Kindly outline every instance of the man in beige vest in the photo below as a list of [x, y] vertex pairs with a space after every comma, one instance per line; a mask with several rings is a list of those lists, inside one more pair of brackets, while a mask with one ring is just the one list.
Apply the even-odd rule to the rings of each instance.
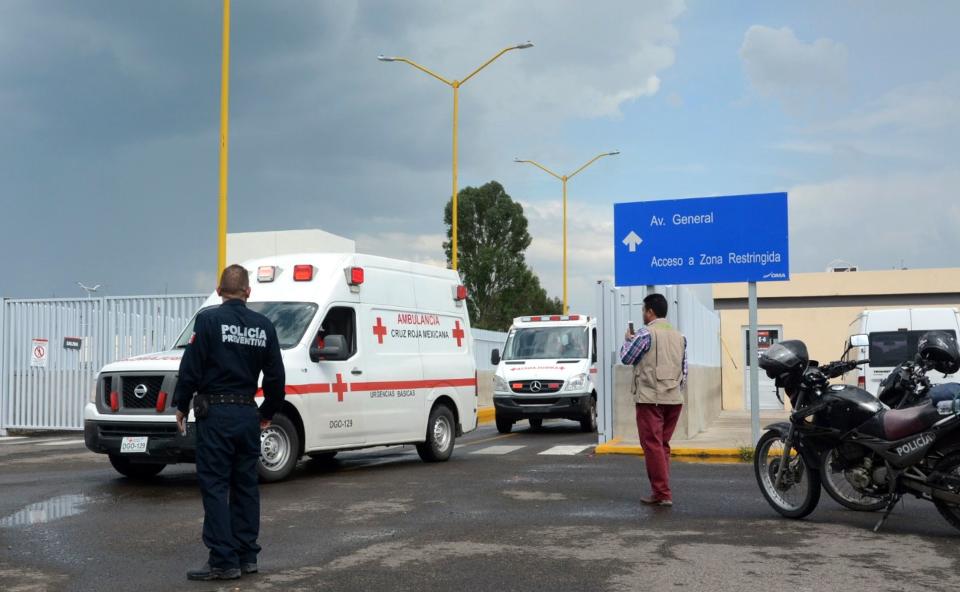
[[681, 412], [687, 375], [686, 338], [666, 321], [668, 303], [663, 295], [654, 293], [644, 299], [644, 327], [634, 334], [628, 329], [620, 354], [622, 363], [634, 366], [632, 390], [636, 409], [636, 418], [641, 446], [644, 452], [646, 468], [653, 495], [640, 498], [644, 504], [672, 506], [672, 493], [669, 485], [670, 441]]

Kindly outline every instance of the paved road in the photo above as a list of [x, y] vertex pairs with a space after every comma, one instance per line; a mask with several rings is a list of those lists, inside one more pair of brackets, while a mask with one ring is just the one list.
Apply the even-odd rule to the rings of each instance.
[[877, 536], [870, 529], [877, 516], [845, 511], [827, 498], [809, 520], [797, 522], [778, 518], [760, 497], [749, 465], [674, 464], [675, 508], [645, 508], [636, 501], [644, 493], [642, 460], [633, 457], [593, 456], [590, 438], [568, 422], [548, 422], [540, 433], [521, 427], [505, 438], [486, 426], [462, 439], [450, 463], [422, 464], [411, 447], [342, 454], [334, 463], [303, 462], [291, 481], [263, 487], [262, 573], [228, 585], [186, 582], [183, 571], [203, 562], [206, 553], [198, 537], [203, 516], [192, 466], [169, 467], [151, 484], [132, 483], [115, 474], [104, 457], [87, 453], [75, 435], [0, 442], [0, 590], [368, 590], [731, 590], [954, 590], [960, 580], [960, 537], [929, 504], [909, 499]]

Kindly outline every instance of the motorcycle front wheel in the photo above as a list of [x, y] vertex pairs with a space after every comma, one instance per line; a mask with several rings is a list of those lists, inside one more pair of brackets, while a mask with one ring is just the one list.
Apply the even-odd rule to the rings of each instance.
[[845, 470], [836, 466], [838, 450], [834, 448], [823, 455], [820, 468], [820, 475], [823, 487], [831, 498], [846, 508], [856, 511], [876, 511], [886, 508], [888, 504], [888, 497], [884, 495], [876, 496], [859, 492], [848, 479]]
[[806, 463], [802, 455], [792, 449], [787, 458], [788, 465], [782, 477], [781, 483], [777, 487], [776, 482], [780, 464], [783, 458], [784, 438], [780, 433], [772, 430], [764, 434], [757, 444], [754, 455], [755, 474], [762, 493], [769, 504], [779, 513], [787, 518], [798, 519], [807, 516], [815, 509], [819, 501], [821, 486], [820, 477], [817, 471]]

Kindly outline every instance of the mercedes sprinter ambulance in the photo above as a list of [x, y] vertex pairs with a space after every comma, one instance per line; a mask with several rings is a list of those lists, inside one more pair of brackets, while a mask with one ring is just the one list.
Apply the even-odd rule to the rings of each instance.
[[[277, 256], [247, 262], [252, 291], [247, 307], [265, 315], [274, 323], [281, 346], [286, 375], [286, 402], [269, 427], [262, 431], [259, 473], [264, 481], [278, 481], [290, 475], [301, 456], [332, 457], [337, 451], [384, 445], [413, 444], [424, 461], [443, 461], [450, 458], [456, 437], [477, 428], [476, 369], [466, 303], [466, 291], [456, 271], [375, 256], [352, 254], [306, 254]], [[185, 436], [177, 431], [173, 398], [181, 356], [192, 334], [192, 320], [170, 351], [141, 356], [109, 364], [100, 371], [92, 398], [85, 408], [85, 442], [90, 451], [107, 454], [118, 472], [137, 479], [159, 474], [166, 464], [195, 461], [195, 422], [191, 411]], [[205, 301], [204, 308], [221, 304], [216, 292]]]
[[499, 433], [510, 433], [513, 423], [526, 419], [532, 428], [538, 429], [546, 418], [563, 418], [579, 421], [583, 432], [595, 432], [597, 425], [597, 389], [594, 381], [597, 375], [597, 336], [596, 319], [580, 315], [547, 315], [516, 318], [508, 333], [503, 352], [492, 350], [491, 362], [497, 366], [494, 378], [494, 401], [496, 424]]

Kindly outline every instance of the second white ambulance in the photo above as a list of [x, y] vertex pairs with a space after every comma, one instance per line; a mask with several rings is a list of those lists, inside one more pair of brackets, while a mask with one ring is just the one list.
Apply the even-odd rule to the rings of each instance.
[[491, 362], [497, 366], [494, 378], [494, 404], [497, 430], [502, 433], [510, 432], [515, 421], [526, 420], [535, 429], [540, 427], [545, 418], [563, 418], [579, 421], [584, 432], [595, 432], [597, 427], [597, 389], [594, 381], [597, 375], [597, 336], [596, 319], [580, 315], [547, 315], [516, 318], [510, 328], [502, 355], [497, 349], [492, 352]]
[[[248, 307], [267, 316], [276, 326], [286, 370], [286, 401], [270, 427], [261, 433], [260, 477], [267, 482], [289, 477], [301, 455], [330, 458], [340, 450], [399, 444], [414, 444], [424, 461], [442, 461], [450, 458], [456, 437], [477, 428], [477, 381], [465, 292], [456, 271], [391, 259], [358, 254], [308, 254], [276, 256], [244, 263], [251, 275], [252, 292]], [[91, 451], [107, 454], [118, 472], [136, 479], [159, 473], [167, 463], [193, 462], [195, 429], [192, 412], [185, 437], [177, 431], [172, 400], [180, 359], [193, 330], [190, 322], [171, 351], [142, 356], [106, 365], [98, 375], [96, 389], [85, 409], [85, 441]], [[214, 292], [203, 307], [217, 306], [221, 301]]]

